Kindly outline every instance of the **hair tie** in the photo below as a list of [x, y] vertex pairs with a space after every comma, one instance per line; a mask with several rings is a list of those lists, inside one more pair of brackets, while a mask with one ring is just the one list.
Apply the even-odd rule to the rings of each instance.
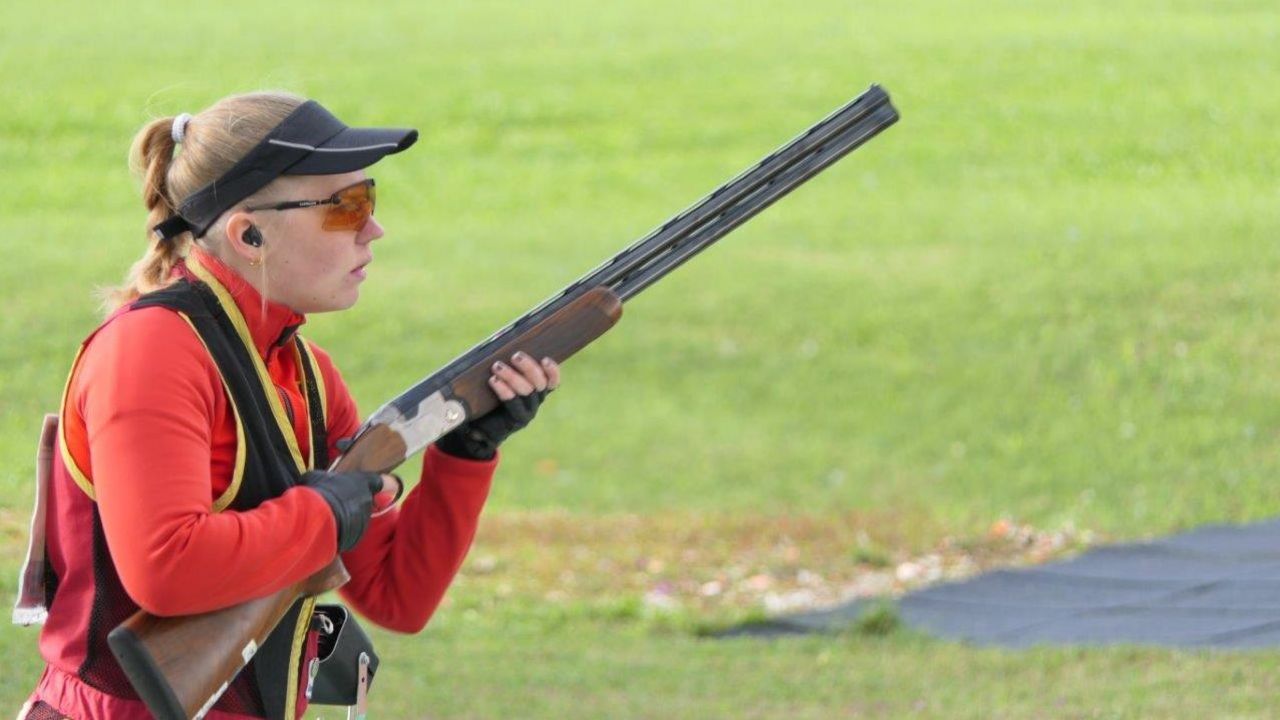
[[175, 143], [180, 144], [184, 141], [186, 127], [193, 116], [187, 113], [183, 113], [174, 118], [171, 130], [171, 137]]

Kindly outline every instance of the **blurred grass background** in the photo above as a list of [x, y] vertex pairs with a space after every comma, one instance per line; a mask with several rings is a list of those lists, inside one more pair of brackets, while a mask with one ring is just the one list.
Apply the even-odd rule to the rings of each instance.
[[[660, 524], [679, 517], [801, 518], [836, 526], [863, 517], [876, 541], [906, 553], [933, 546], [943, 537], [978, 537], [1001, 516], [1043, 527], [1082, 527], [1119, 540], [1209, 523], [1255, 519], [1280, 512], [1280, 368], [1276, 322], [1280, 184], [1276, 176], [1280, 13], [1272, 2], [1102, 2], [658, 2], [639, 3], [133, 3], [8, 3], [0, 11], [0, 164], [3, 168], [0, 358], [1, 586], [11, 598], [30, 505], [31, 452], [41, 412], [54, 408], [76, 343], [96, 324], [91, 288], [116, 282], [143, 248], [143, 211], [124, 159], [133, 132], [149, 118], [197, 110], [230, 92], [283, 87], [318, 99], [351, 124], [418, 126], [419, 145], [377, 167], [384, 237], [357, 308], [311, 319], [306, 331], [333, 353], [366, 412], [658, 224], [876, 81], [886, 86], [902, 122], [635, 300], [616, 329], [565, 366], [565, 386], [530, 428], [509, 441], [488, 512], [492, 518], [559, 512], [593, 528], [630, 516]], [[423, 636], [382, 639], [388, 666], [372, 709], [386, 717], [1164, 716], [1267, 715], [1277, 657], [1111, 650], [982, 651], [905, 636], [715, 643], [695, 638], [684, 622], [661, 621], [604, 588], [583, 603], [547, 600], [562, 580], [552, 573], [538, 591], [508, 593], [464, 579]], [[17, 707], [40, 672], [33, 629], [1, 629], [3, 704]]]

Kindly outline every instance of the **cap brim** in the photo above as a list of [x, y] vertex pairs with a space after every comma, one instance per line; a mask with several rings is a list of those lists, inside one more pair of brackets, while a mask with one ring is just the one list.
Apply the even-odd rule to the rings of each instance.
[[338, 174], [358, 170], [374, 164], [384, 156], [402, 151], [413, 145], [419, 136], [417, 130], [384, 128], [352, 128], [348, 127], [313, 149], [301, 160], [283, 172], [289, 175], [313, 175]]

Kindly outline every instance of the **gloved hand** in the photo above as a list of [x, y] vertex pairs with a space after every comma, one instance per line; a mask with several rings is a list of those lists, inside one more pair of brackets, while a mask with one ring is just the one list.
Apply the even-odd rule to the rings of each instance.
[[[372, 513], [373, 497], [384, 489], [384, 476], [380, 473], [355, 471], [347, 472], [332, 472], [320, 470], [312, 470], [304, 473], [301, 479], [303, 485], [316, 491], [325, 499], [333, 513], [337, 524], [337, 541], [339, 552], [345, 552], [355, 546], [366, 530]], [[398, 477], [391, 476], [395, 481], [400, 482]]]
[[513, 433], [527, 426], [548, 394], [560, 384], [559, 366], [549, 358], [543, 358], [541, 365], [524, 353], [516, 352], [512, 357], [512, 366], [499, 361], [493, 365], [490, 386], [501, 402], [497, 408], [478, 418], [472, 418], [435, 442], [440, 450], [457, 457], [476, 460], [489, 460], [494, 457], [497, 447]]

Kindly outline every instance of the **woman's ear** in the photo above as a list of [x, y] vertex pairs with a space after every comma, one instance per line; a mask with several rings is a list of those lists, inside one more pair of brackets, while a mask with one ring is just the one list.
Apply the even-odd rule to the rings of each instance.
[[231, 253], [248, 263], [255, 264], [261, 260], [263, 249], [263, 238], [261, 232], [253, 223], [250, 213], [237, 211], [230, 214], [226, 222], [226, 230], [227, 244]]

